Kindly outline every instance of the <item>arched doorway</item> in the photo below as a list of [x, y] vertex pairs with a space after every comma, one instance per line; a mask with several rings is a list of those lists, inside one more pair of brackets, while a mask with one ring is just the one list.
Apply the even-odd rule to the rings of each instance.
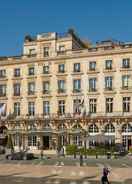
[[3, 125], [3, 126], [0, 127], [0, 146], [4, 146], [4, 148], [7, 144], [8, 140], [7, 130], [8, 131], [7, 127]]
[[89, 146], [92, 147], [96, 146], [99, 142], [98, 135], [99, 134], [99, 130], [98, 126], [94, 123], [92, 124], [88, 127], [89, 137]]
[[105, 146], [109, 146], [107, 147], [115, 145], [115, 128], [113, 124], [112, 123], [108, 123], [105, 127], [104, 132], [105, 138], [104, 136], [105, 142]]
[[125, 150], [129, 150], [130, 146], [132, 146], [132, 127], [130, 123], [126, 123], [128, 124], [124, 124], [122, 127], [122, 140], [123, 146], [127, 149]]

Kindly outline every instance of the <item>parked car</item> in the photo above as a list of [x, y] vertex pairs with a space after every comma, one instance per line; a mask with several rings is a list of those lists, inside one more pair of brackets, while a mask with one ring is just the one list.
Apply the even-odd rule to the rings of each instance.
[[21, 151], [19, 152], [17, 152], [9, 154], [6, 155], [6, 159], [9, 160], [31, 160], [36, 158], [33, 153], [29, 153]]
[[117, 144], [116, 147], [116, 152], [118, 152], [119, 156], [124, 156], [129, 152], [127, 152], [125, 147], [121, 144]]

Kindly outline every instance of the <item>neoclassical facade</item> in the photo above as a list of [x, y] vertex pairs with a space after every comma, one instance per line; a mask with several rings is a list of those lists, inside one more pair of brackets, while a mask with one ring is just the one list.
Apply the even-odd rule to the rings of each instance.
[[39, 149], [43, 147], [45, 149], [55, 149], [59, 146], [70, 144], [75, 144], [87, 147], [99, 144], [107, 144], [112, 145], [118, 143], [123, 144], [128, 149], [132, 143], [132, 43], [127, 43], [109, 40], [98, 42], [94, 45], [92, 43], [81, 40], [72, 29], [67, 32], [62, 34], [58, 33], [43, 33], [33, 37], [29, 35], [25, 37], [22, 56], [0, 57], [0, 108], [6, 103], [6, 110], [1, 116], [1, 126], [6, 126], [16, 148], [22, 148]]

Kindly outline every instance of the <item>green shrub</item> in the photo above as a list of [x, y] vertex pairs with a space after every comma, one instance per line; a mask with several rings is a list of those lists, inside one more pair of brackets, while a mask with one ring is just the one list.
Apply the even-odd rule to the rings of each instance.
[[73, 155], [77, 153], [78, 152], [77, 145], [67, 145], [66, 147], [66, 151], [67, 155]]
[[132, 153], [132, 147], [129, 147], [129, 152]]

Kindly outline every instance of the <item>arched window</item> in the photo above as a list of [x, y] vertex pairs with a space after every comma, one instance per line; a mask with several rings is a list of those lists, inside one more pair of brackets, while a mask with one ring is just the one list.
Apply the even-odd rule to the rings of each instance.
[[96, 124], [91, 124], [89, 127], [89, 132], [91, 133], [95, 133], [99, 132], [99, 130]]
[[115, 132], [115, 128], [113, 124], [109, 123], [111, 124], [107, 124], [105, 127], [105, 133], [114, 133]]
[[82, 129], [81, 125], [77, 123], [77, 124], [73, 126], [73, 129]]
[[62, 123], [58, 126], [58, 130], [62, 130], [66, 129], [66, 125], [65, 127], [64, 123]]
[[129, 124], [124, 124], [122, 127], [122, 132], [127, 133], [128, 132], [132, 132], [132, 126], [128, 123]]

